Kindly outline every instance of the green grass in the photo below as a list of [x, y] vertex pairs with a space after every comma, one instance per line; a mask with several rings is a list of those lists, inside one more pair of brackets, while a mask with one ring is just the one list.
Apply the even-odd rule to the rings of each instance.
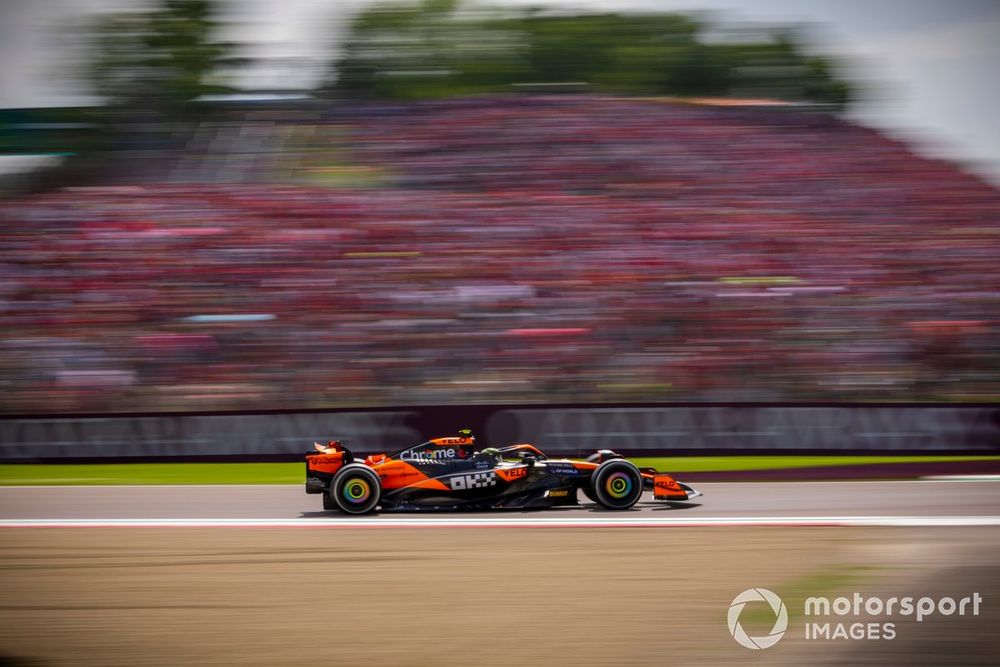
[[127, 463], [123, 464], [8, 464], [0, 465], [0, 486], [21, 485], [160, 485], [183, 484], [287, 484], [304, 482], [304, 463]]
[[[788, 612], [790, 626], [800, 627], [799, 621], [803, 617], [804, 603], [807, 598], [817, 596], [834, 597], [858, 586], [877, 572], [878, 567], [865, 565], [836, 565], [817, 570], [800, 577], [768, 588], [782, 598]], [[768, 634], [775, 620], [774, 614], [768, 605], [763, 603], [751, 603], [745, 609], [740, 618], [740, 623], [749, 634]]]
[[[304, 482], [304, 465], [296, 463], [167, 463], [123, 464], [0, 464], [0, 486], [25, 485], [131, 485], [144, 484], [159, 485], [182, 484], [295, 484]], [[962, 457], [928, 456], [871, 457], [857, 456], [728, 456], [722, 457], [645, 457], [632, 459], [637, 465], [654, 467], [671, 473], [792, 469], [806, 467], [869, 464], [901, 462], [980, 461], [998, 461], [998, 456], [966, 456]]]

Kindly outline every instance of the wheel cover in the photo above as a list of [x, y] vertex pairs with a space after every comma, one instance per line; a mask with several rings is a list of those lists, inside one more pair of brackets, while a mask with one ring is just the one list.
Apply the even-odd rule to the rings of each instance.
[[372, 496], [372, 488], [369, 481], [361, 477], [352, 477], [345, 481], [342, 487], [342, 495], [345, 501], [353, 505], [362, 505]]
[[616, 472], [607, 476], [603, 485], [606, 492], [610, 497], [616, 500], [621, 500], [627, 498], [632, 491], [634, 484], [631, 476], [624, 472]]

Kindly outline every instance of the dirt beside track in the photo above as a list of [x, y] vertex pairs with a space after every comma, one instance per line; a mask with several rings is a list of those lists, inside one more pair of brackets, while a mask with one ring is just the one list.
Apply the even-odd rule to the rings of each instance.
[[[864, 645], [808, 644], [792, 634], [767, 652], [751, 652], [735, 644], [726, 627], [726, 613], [733, 598], [748, 587], [767, 587], [780, 592], [784, 583], [846, 567], [863, 569], [866, 578], [853, 589], [875, 592], [931, 579], [938, 570], [978, 572], [994, 563], [1000, 529], [920, 528], [503, 529], [6, 529], [0, 532], [0, 656], [35, 658], [42, 665], [290, 665], [294, 664], [503, 665], [723, 664], [748, 658], [771, 663], [825, 662], [851, 649], [854, 660], [863, 660]], [[993, 632], [967, 638], [979, 655], [997, 655], [1000, 645]], [[987, 600], [994, 628], [1000, 606]]]

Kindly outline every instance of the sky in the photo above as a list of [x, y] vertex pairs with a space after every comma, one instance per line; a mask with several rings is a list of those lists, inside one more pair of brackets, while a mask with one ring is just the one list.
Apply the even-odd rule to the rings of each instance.
[[[842, 56], [846, 76], [862, 83], [862, 97], [852, 108], [851, 117], [909, 142], [923, 152], [960, 161], [1000, 186], [1000, 85], [1000, 0], [507, 0], [502, 4], [564, 7], [606, 11], [645, 10], [710, 12], [721, 23], [806, 24], [811, 44], [815, 51]], [[71, 64], [83, 61], [82, 26], [91, 14], [141, 6], [143, 0], [0, 0], [0, 107], [64, 105], [92, 101], [79, 78], [71, 76]], [[223, 37], [256, 45], [247, 54], [271, 61], [249, 70], [238, 83], [246, 87], [268, 88], [309, 87], [319, 79], [322, 59], [336, 47], [352, 14], [372, 0], [223, 0], [229, 25]]]

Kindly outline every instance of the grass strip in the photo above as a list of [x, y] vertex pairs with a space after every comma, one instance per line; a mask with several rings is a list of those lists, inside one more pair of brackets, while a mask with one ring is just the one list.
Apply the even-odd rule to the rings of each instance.
[[[304, 465], [296, 463], [141, 463], [49, 464], [0, 464], [0, 486], [27, 485], [156, 485], [199, 484], [295, 484], [304, 482]], [[722, 457], [643, 457], [631, 459], [639, 466], [648, 466], [674, 473], [770, 470], [887, 463], [931, 463], [949, 461], [999, 461], [1000, 457], [992, 456], [813, 456], [726, 456]]]

